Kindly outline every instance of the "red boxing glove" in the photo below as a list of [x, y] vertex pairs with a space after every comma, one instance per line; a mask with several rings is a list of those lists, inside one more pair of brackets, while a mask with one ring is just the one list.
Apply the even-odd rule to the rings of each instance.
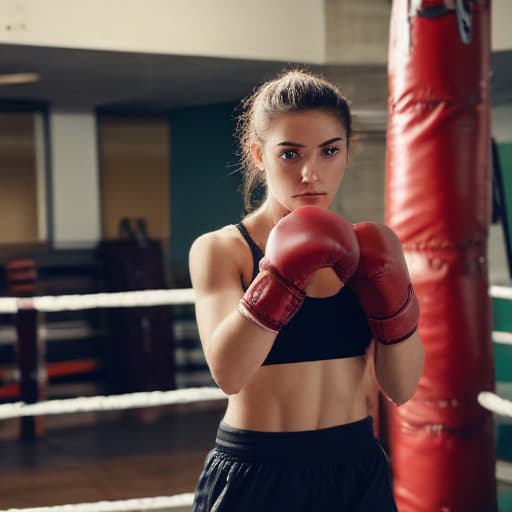
[[314, 206], [305, 206], [295, 210], [280, 220], [269, 234], [265, 255], [260, 264], [260, 273], [246, 291], [240, 302], [239, 312], [266, 329], [277, 332], [290, 320], [300, 307], [305, 296], [304, 285], [308, 277], [317, 270], [324, 267], [332, 267], [341, 280], [345, 283], [356, 269], [359, 257], [359, 250], [352, 224], [333, 212]]
[[410, 281], [408, 270], [399, 239], [391, 229], [386, 226], [371, 222], [363, 222], [354, 226], [360, 249], [360, 259], [358, 267], [351, 279], [350, 285], [354, 290], [368, 318], [369, 323], [375, 338], [383, 344], [393, 344], [404, 340], [411, 336], [417, 328], [419, 317], [419, 305]]

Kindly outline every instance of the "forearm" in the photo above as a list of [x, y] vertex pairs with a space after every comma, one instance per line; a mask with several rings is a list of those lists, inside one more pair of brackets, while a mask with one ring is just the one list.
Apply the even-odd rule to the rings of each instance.
[[216, 328], [205, 347], [205, 354], [213, 377], [217, 384], [228, 394], [234, 394], [238, 392], [261, 365], [265, 359], [272, 346], [277, 334], [264, 329], [235, 310], [226, 317]]
[[401, 405], [411, 398], [415, 391], [420, 377], [423, 370], [424, 360], [424, 352], [423, 345], [417, 331], [413, 335], [406, 340], [400, 343], [389, 345], [385, 345], [381, 343], [376, 343], [375, 356], [375, 371], [377, 380], [380, 387], [383, 392], [391, 401], [397, 405]]

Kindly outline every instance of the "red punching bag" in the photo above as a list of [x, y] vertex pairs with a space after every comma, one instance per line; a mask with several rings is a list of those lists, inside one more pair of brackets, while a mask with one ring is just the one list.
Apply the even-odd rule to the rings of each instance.
[[390, 410], [389, 439], [395, 494], [400, 512], [493, 512], [497, 511], [493, 415], [478, 405], [477, 396], [480, 391], [494, 389], [493, 357], [491, 335], [491, 303], [488, 295], [487, 250], [488, 227], [490, 220], [490, 128], [489, 99], [490, 77], [490, 0], [485, 0], [393, 0], [389, 55], [389, 115], [386, 172], [386, 223], [394, 229], [402, 242], [421, 309], [419, 330], [426, 352], [425, 367], [415, 396], [404, 405]]

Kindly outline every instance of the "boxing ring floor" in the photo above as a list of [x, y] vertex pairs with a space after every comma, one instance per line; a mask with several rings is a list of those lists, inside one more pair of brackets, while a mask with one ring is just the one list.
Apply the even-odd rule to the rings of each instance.
[[[76, 425], [72, 428], [50, 428], [44, 438], [34, 441], [7, 439], [0, 439], [0, 492], [2, 509], [13, 507], [20, 508], [66, 503], [93, 502], [104, 500], [122, 500], [144, 496], [174, 495], [189, 492], [194, 486], [205, 456], [213, 444], [217, 426], [223, 414], [224, 404], [219, 402], [206, 405], [171, 406], [166, 408], [159, 419], [151, 423], [143, 422], [131, 411], [123, 411], [114, 418], [103, 418], [97, 422], [84, 421], [84, 425]], [[499, 512], [512, 512], [512, 483], [498, 482]], [[185, 507], [172, 511], [184, 512], [191, 509]], [[512, 451], [512, 435], [509, 446]]]
[[65, 503], [85, 503], [106, 500], [125, 500], [133, 498], [174, 495], [190, 492], [194, 487], [206, 454], [213, 445], [217, 427], [225, 407], [224, 401], [220, 403], [162, 407], [160, 419], [150, 423], [139, 420], [137, 411], [121, 411], [112, 418], [102, 418], [98, 421], [85, 421], [81, 425], [48, 428], [45, 436], [34, 441], [7, 439], [0, 439], [0, 509], [58, 505]]

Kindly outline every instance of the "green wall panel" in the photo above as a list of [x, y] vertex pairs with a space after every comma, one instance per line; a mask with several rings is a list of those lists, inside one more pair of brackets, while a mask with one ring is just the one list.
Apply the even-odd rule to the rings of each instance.
[[[497, 145], [499, 154], [505, 195], [507, 218], [510, 232], [506, 235], [512, 240], [512, 198], [512, 143], [500, 143]], [[504, 344], [495, 343], [494, 346], [496, 377], [496, 381], [501, 381], [512, 382], [512, 346]], [[498, 331], [512, 332], [512, 301], [503, 299], [493, 299], [493, 330]]]
[[[496, 378], [496, 381], [503, 381], [512, 382], [512, 345], [497, 343], [493, 343]], [[512, 332], [512, 300], [492, 298], [493, 312], [493, 331]]]
[[242, 217], [243, 204], [239, 190], [241, 178], [238, 168], [238, 158], [236, 154], [236, 142], [233, 136], [235, 126], [234, 113], [235, 104], [228, 103], [174, 110], [169, 113], [170, 131], [171, 241], [171, 258], [178, 275], [188, 275], [188, 252], [191, 244], [198, 235], [218, 228], [224, 225], [238, 222]]
[[492, 298], [493, 312], [493, 330], [498, 331], [505, 331], [512, 332], [512, 301], [506, 299]]
[[[512, 231], [512, 143], [499, 143], [497, 145], [503, 182], [505, 193], [505, 198], [507, 209], [507, 216], [509, 227]], [[512, 233], [508, 232], [508, 236], [512, 239]]]
[[497, 343], [493, 343], [495, 367], [496, 381], [503, 382], [512, 382], [512, 345], [506, 344]]
[[[509, 142], [505, 143], [503, 142], [496, 145], [498, 151], [501, 173], [501, 177], [504, 190], [504, 214], [506, 217], [506, 223], [508, 228], [504, 234], [509, 243], [512, 241], [512, 143]], [[509, 268], [509, 275], [512, 275], [512, 269]], [[509, 260], [509, 267], [512, 265], [512, 264]]]

